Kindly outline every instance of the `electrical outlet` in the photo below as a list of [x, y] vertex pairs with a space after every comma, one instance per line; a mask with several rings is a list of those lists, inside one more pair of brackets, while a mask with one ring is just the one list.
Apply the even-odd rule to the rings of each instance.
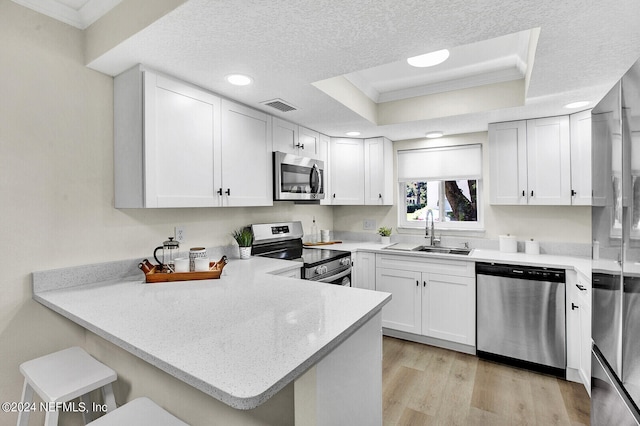
[[375, 230], [376, 225], [376, 221], [371, 219], [365, 219], [363, 222], [363, 229], [366, 230]]
[[173, 229], [175, 229], [175, 241], [182, 243], [185, 241], [186, 237], [186, 231], [184, 227], [182, 226], [177, 226]]

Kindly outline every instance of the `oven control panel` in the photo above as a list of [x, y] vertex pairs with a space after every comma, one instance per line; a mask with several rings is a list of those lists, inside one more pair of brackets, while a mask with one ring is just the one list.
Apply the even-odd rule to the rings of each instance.
[[290, 232], [289, 227], [288, 225], [282, 225], [280, 226], [273, 226], [271, 227], [271, 231], [272, 235], [288, 234]]

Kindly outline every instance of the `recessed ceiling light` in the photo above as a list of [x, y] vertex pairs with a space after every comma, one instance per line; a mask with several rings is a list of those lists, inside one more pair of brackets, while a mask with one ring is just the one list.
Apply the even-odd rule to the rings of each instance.
[[245, 75], [239, 74], [231, 74], [226, 76], [226, 80], [231, 84], [239, 86], [243, 86], [248, 85], [252, 83], [252, 81], [251, 77]]
[[434, 131], [426, 134], [426, 137], [431, 139], [432, 138], [439, 138], [443, 136], [443, 132], [441, 131]]
[[351, 131], [346, 133], [347, 136], [359, 136], [361, 133], [357, 131]]
[[445, 61], [449, 56], [449, 50], [445, 49], [437, 51], [412, 57], [407, 59], [408, 64], [415, 67], [429, 67], [437, 65]]
[[588, 101], [577, 101], [579, 102], [574, 102], [564, 105], [564, 108], [570, 109], [574, 109], [584, 107], [588, 105], [589, 105], [590, 102]]

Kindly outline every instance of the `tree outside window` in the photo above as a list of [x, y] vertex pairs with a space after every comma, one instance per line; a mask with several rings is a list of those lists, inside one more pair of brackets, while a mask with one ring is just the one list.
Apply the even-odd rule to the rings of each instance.
[[425, 220], [428, 210], [433, 210], [434, 222], [478, 222], [478, 180], [473, 180], [422, 181], [405, 182], [405, 203], [406, 219], [408, 223], [418, 223]]

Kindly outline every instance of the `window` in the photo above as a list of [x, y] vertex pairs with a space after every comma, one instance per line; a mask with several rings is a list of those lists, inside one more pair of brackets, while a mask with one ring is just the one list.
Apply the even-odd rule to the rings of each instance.
[[466, 145], [449, 147], [398, 151], [399, 211], [398, 226], [412, 228], [425, 228], [428, 210], [432, 210], [435, 227], [442, 229], [482, 229], [481, 212], [481, 145]]

